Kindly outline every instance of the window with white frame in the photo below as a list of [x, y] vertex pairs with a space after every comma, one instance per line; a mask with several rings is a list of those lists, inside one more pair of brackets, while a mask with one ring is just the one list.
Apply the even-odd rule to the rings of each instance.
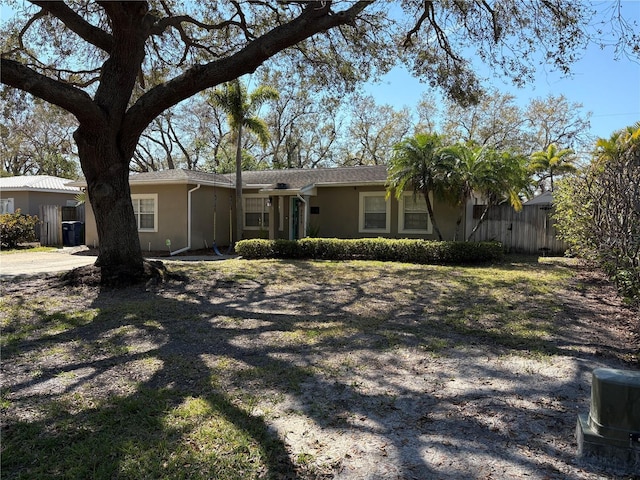
[[399, 202], [398, 229], [399, 233], [415, 233], [428, 234], [432, 233], [432, 229], [431, 222], [429, 217], [425, 197], [421, 194], [415, 194], [411, 192], [404, 192]]
[[158, 224], [158, 207], [157, 194], [135, 194], [131, 196], [138, 229], [141, 232], [157, 232]]
[[0, 199], [0, 214], [13, 214], [14, 212], [14, 199], [12, 198], [3, 198], [5, 199]]
[[264, 196], [252, 195], [246, 195], [244, 198], [244, 227], [249, 230], [266, 229], [269, 227], [269, 198]]
[[363, 233], [371, 232], [372, 233], [390, 233], [390, 202], [385, 199], [385, 192], [361, 192], [359, 204], [359, 231]]

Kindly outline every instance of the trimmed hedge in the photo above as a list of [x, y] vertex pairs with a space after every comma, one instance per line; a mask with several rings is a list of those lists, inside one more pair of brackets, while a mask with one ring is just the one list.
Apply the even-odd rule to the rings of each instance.
[[253, 239], [238, 241], [235, 247], [236, 253], [247, 259], [265, 258], [342, 260], [353, 259], [372, 260], [427, 264], [458, 264], [481, 263], [501, 260], [503, 256], [503, 245], [498, 242], [453, 242], [404, 239], [368, 238], [358, 239], [309, 238], [298, 240], [275, 240]]

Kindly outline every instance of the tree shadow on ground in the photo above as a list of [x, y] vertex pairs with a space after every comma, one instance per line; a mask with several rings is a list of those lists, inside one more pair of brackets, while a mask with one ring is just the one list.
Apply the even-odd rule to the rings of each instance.
[[[62, 331], [49, 331], [13, 342], [3, 372], [13, 415], [31, 410], [31, 419], [9, 421], [4, 429], [2, 466], [5, 478], [87, 477], [98, 478], [320, 478], [324, 475], [342, 478], [465, 478], [493, 474], [504, 465], [521, 472], [545, 473], [550, 478], [572, 478], [539, 455], [540, 450], [571, 465], [564, 442], [571, 443], [577, 404], [588, 409], [585, 376], [596, 363], [590, 354], [575, 351], [575, 369], [561, 380], [540, 382], [534, 367], [526, 363], [515, 371], [509, 362], [486, 362], [487, 357], [531, 348], [531, 339], [495, 334], [479, 335], [464, 329], [438, 327], [431, 317], [444, 289], [425, 279], [425, 269], [406, 267], [395, 289], [379, 290], [380, 275], [346, 283], [306, 281], [286, 289], [268, 288], [277, 281], [278, 272], [265, 272], [254, 279], [212, 278], [208, 284], [174, 282], [151, 289], [138, 287], [123, 291], [89, 291], [86, 308], [97, 313], [89, 320], [68, 319]], [[455, 295], [475, 303], [497, 302], [492, 296], [465, 284]], [[314, 278], [313, 262], [287, 262], [292, 278]], [[226, 423], [233, 438], [203, 441], [200, 436], [215, 437]], [[369, 465], [356, 471], [347, 458], [360, 455]], [[397, 301], [400, 287], [414, 294], [410, 301]], [[556, 353], [554, 341], [543, 340], [541, 348]], [[335, 447], [340, 451], [333, 456], [322, 453]], [[340, 438], [357, 439], [340, 447]], [[317, 459], [312, 469], [304, 459]], [[34, 315], [47, 316], [43, 306]]]

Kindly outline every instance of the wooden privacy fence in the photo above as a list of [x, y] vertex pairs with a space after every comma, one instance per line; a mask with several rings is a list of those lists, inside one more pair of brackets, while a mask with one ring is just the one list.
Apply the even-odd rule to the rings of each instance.
[[[472, 241], [499, 241], [504, 245], [506, 252], [517, 253], [538, 254], [542, 255], [549, 254], [562, 254], [568, 249], [568, 245], [563, 241], [558, 239], [554, 221], [551, 217], [553, 211], [550, 204], [536, 204], [534, 205], [524, 205], [522, 211], [516, 212], [510, 205], [501, 205], [490, 208], [484, 221], [473, 236]], [[474, 211], [474, 226], [477, 221], [476, 213], [479, 209], [477, 207]]]
[[38, 217], [40, 221], [38, 236], [41, 245], [54, 246], [62, 246], [64, 241], [63, 236], [62, 222], [67, 221], [79, 221], [84, 222], [85, 216], [84, 204], [76, 206], [44, 205], [40, 205]]
[[40, 245], [55, 246], [60, 246], [63, 244], [62, 229], [62, 207], [58, 205], [40, 205], [39, 212], [40, 227], [39, 236]]

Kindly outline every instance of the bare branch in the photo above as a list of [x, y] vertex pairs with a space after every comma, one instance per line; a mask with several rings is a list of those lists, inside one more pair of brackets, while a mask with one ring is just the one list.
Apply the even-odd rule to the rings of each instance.
[[325, 31], [340, 25], [352, 23], [359, 14], [373, 2], [366, 0], [357, 2], [345, 11], [334, 14], [329, 11], [329, 3], [322, 4], [323, 8], [317, 8], [315, 3], [311, 2], [298, 17], [283, 25], [278, 26], [252, 42], [236, 53], [225, 58], [202, 65], [194, 66], [172, 80], [153, 88], [140, 97], [127, 113], [123, 130], [130, 134], [131, 142], [135, 142], [138, 136], [146, 127], [152, 119], [163, 111], [205, 89], [239, 77], [244, 74], [253, 72], [266, 60], [277, 53], [298, 43], [319, 32]]
[[104, 114], [93, 102], [90, 96], [85, 92], [72, 86], [47, 77], [13, 60], [2, 58], [0, 62], [1, 70], [0, 81], [9, 86], [23, 90], [48, 102], [57, 105], [71, 113], [82, 123], [100, 128], [107, 120]]
[[101, 29], [89, 23], [76, 13], [63, 2], [55, 1], [32, 1], [34, 4], [39, 6], [48, 13], [59, 19], [68, 28], [79, 36], [84, 40], [107, 52], [110, 52], [114, 43], [113, 37], [108, 33]]
[[450, 45], [448, 38], [444, 30], [440, 26], [435, 16], [435, 8], [432, 0], [425, 0], [424, 5], [424, 11], [412, 29], [407, 34], [402, 45], [406, 48], [412, 45], [412, 37], [416, 36], [422, 27], [423, 23], [428, 20], [430, 26], [434, 29], [439, 46], [446, 54], [450, 58], [457, 62], [461, 62], [462, 60], [453, 50]]
[[482, 6], [490, 13], [492, 17], [492, 21], [493, 37], [495, 43], [497, 43], [501, 36], [501, 30], [495, 10], [491, 8], [491, 6], [485, 1], [487, 0], [482, 0]]

